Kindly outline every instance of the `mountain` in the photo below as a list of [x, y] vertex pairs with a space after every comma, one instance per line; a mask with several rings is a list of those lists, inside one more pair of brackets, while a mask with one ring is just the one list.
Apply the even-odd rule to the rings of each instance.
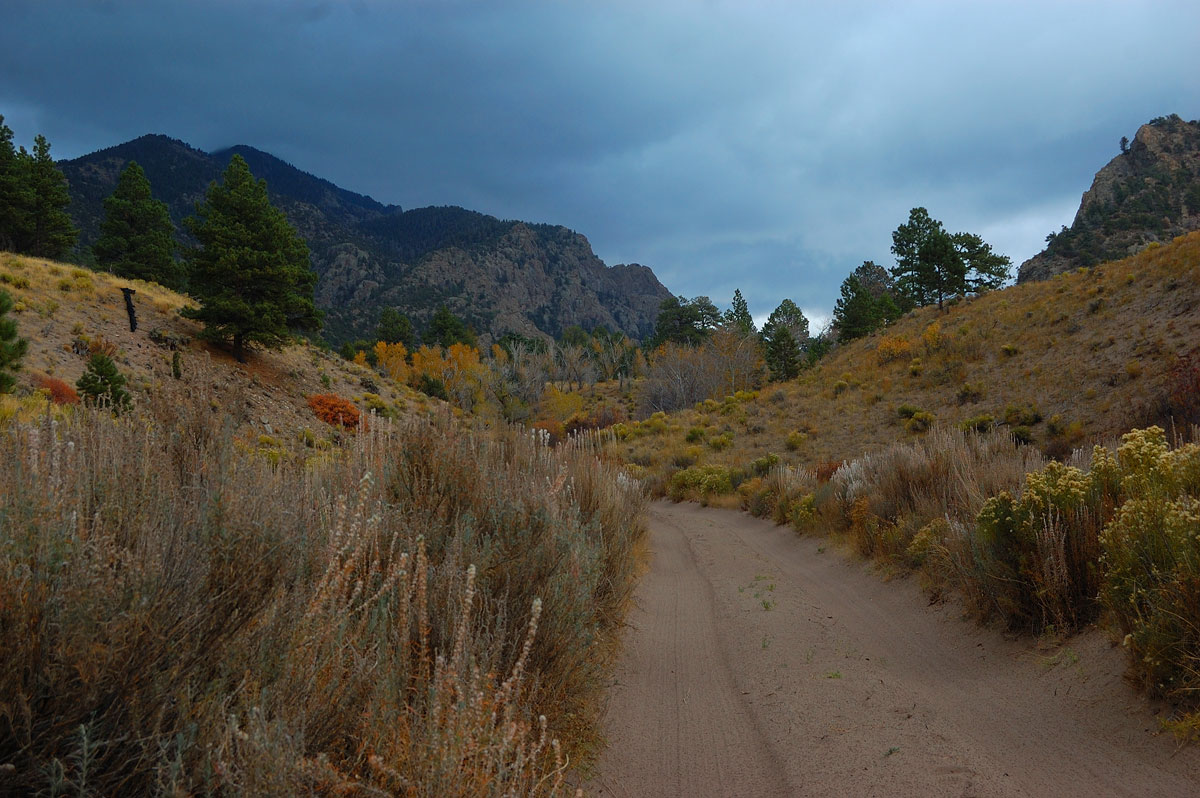
[[1154, 242], [1165, 243], [1180, 235], [1200, 229], [1200, 121], [1186, 122], [1177, 115], [1158, 118], [1142, 126], [1125, 149], [1096, 174], [1091, 188], [1084, 194], [1072, 226], [1050, 235], [1046, 249], [1020, 266], [1018, 282], [1045, 279], [1062, 272], [1132, 255]]
[[309, 244], [318, 281], [316, 301], [326, 313], [325, 336], [332, 342], [370, 336], [383, 307], [392, 306], [409, 315], [420, 330], [441, 303], [481, 333], [495, 338], [509, 332], [556, 337], [573, 324], [589, 329], [602, 325], [640, 339], [651, 333], [660, 302], [671, 295], [649, 268], [635, 264], [609, 267], [597, 257], [584, 236], [560, 226], [499, 219], [455, 206], [405, 210], [347, 190], [298, 169], [271, 154], [243, 145], [208, 153], [163, 135], [149, 135], [60, 164], [71, 188], [71, 214], [81, 231], [81, 247], [96, 239], [103, 216], [103, 200], [112, 191], [125, 164], [134, 159], [144, 168], [156, 197], [165, 201], [178, 228], [234, 154], [242, 155], [255, 175], [266, 180], [271, 197]]

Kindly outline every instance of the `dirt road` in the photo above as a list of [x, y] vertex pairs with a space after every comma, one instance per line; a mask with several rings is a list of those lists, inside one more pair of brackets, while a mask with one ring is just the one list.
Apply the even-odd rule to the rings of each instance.
[[1053, 648], [1027, 639], [1011, 640], [962, 620], [952, 607], [929, 607], [912, 579], [886, 582], [868, 566], [781, 527], [738, 513], [658, 502], [650, 510], [652, 563], [638, 590], [624, 655], [611, 694], [606, 726], [610, 743], [589, 790], [601, 796], [1176, 796], [1200, 795], [1200, 750], [1178, 748], [1170, 735], [1160, 735], [1151, 707], [1123, 682], [1124, 654], [1095, 631]]

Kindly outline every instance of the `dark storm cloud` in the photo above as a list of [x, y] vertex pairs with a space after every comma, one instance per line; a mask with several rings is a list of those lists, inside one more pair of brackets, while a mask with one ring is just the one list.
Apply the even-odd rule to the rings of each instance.
[[164, 132], [209, 150], [241, 142], [264, 149], [348, 188], [401, 205], [459, 204], [504, 217], [561, 223], [583, 232], [607, 262], [646, 262], [676, 293], [709, 295], [723, 303], [740, 286], [759, 315], [788, 295], [811, 312], [827, 314], [843, 277], [865, 258], [889, 264], [890, 231], [922, 204], [950, 228], [977, 231], [1018, 262], [1038, 250], [1046, 233], [1069, 220], [1093, 173], [1116, 153], [1116, 140], [1152, 117], [1175, 112], [1192, 119], [1200, 114], [1199, 8], [1195, 3], [843, 3], [827, 8], [794, 3], [732, 2], [133, 2], [43, 2], [8, 2], [0, 32], [0, 109], [23, 142], [44, 131], [60, 157], [74, 156], [149, 132]]

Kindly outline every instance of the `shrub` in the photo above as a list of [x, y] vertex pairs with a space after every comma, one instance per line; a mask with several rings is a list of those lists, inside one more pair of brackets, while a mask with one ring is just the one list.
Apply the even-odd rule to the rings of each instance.
[[1003, 417], [1004, 423], [1014, 427], [1019, 426], [1032, 426], [1041, 422], [1043, 417], [1039, 411], [1033, 406], [1026, 406], [1008, 405], [1005, 409]]
[[63, 380], [43, 374], [36, 374], [33, 378], [33, 383], [36, 388], [47, 391], [52, 401], [58, 405], [73, 405], [78, 404], [80, 400], [77, 390]]
[[397, 415], [395, 409], [386, 402], [382, 397], [377, 394], [368, 392], [363, 395], [363, 401], [367, 410], [375, 413], [383, 418], [393, 418]]
[[178, 434], [184, 417], [210, 418], [206, 395], [191, 399], [179, 391], [172, 425], [124, 423], [104, 413], [75, 412], [57, 424], [16, 422], [0, 428], [0, 462], [20, 466], [0, 469], [4, 511], [20, 522], [0, 524], [0, 621], [11, 634], [0, 662], [3, 700], [23, 708], [0, 725], [0, 791], [7, 795], [82, 793], [97, 795], [563, 795], [566, 764], [594, 747], [599, 698], [607, 684], [608, 656], [630, 594], [641, 492], [590, 449], [569, 444], [551, 453], [506, 430], [496, 440], [419, 421], [356, 438], [340, 457], [275, 467], [236, 446], [218, 422], [197, 436]]
[[1028, 445], [1034, 443], [1034, 437], [1032, 432], [1029, 427], [1023, 426], [1016, 426], [1011, 429], [1010, 433], [1013, 439], [1017, 444]]
[[1200, 687], [1200, 585], [1200, 446], [1193, 444], [1169, 451], [1162, 429], [1155, 427], [1126, 434], [1115, 456], [1094, 456], [1092, 472], [1109, 484], [1118, 483], [1125, 499], [1101, 537], [1107, 576], [1099, 597], [1125, 637], [1134, 675], [1150, 695], [1195, 699]]
[[911, 416], [905, 423], [905, 427], [909, 432], [916, 433], [922, 433], [930, 429], [936, 420], [936, 416], [932, 413], [925, 411], [918, 411]]
[[668, 485], [667, 495], [674, 501], [681, 501], [690, 497], [697, 497], [704, 499], [714, 495], [732, 494], [742, 480], [742, 474], [735, 469], [716, 465], [698, 465], [681, 470], [672, 475]]
[[926, 354], [932, 354], [940, 349], [944, 341], [940, 323], [936, 321], [928, 325], [922, 333], [922, 341]]
[[715, 436], [709, 439], [708, 444], [712, 449], [719, 451], [726, 449], [732, 446], [733, 442], [733, 433], [726, 432]]
[[776, 454], [768, 454], [751, 462], [750, 469], [752, 473], [759, 477], [764, 476], [780, 463], [780, 457]]
[[922, 359], [918, 357], [910, 360], [909, 372], [911, 376], [916, 377], [920, 376], [923, 371]]
[[960, 424], [960, 428], [964, 431], [987, 432], [994, 428], [995, 424], [995, 418], [989, 414], [981, 414], [965, 420]]
[[701, 427], [691, 427], [684, 438], [689, 443], [696, 443], [704, 440], [706, 433], [705, 429]]
[[850, 386], [848, 382], [844, 380], [838, 380], [833, 386], [833, 392], [835, 396], [839, 396], [847, 391]]
[[795, 451], [801, 448], [804, 443], [807, 439], [807, 435], [803, 432], [797, 430], [788, 434], [785, 443], [786, 448], [790, 451]]
[[1020, 352], [1019, 348], [1011, 344], [1006, 344], [1001, 347], [1001, 352], [1004, 356], [1009, 357], [1016, 356]]
[[362, 420], [360, 410], [349, 400], [334, 394], [313, 394], [307, 398], [308, 404], [317, 418], [328, 424], [349, 429], [356, 429]]
[[907, 404], [903, 404], [897, 407], [897, 415], [903, 419], [910, 419], [920, 411], [919, 407]]
[[910, 357], [912, 348], [908, 339], [901, 336], [885, 335], [877, 345], [876, 350], [878, 361], [881, 365]]
[[983, 387], [979, 384], [964, 383], [958, 390], [956, 394], [957, 404], [962, 405], [968, 403], [974, 403], [980, 401], [983, 396]]

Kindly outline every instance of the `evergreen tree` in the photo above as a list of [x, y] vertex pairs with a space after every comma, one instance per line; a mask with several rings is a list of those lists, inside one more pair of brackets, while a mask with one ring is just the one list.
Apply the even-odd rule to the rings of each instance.
[[265, 181], [255, 179], [243, 157], [234, 154], [220, 184], [211, 183], [205, 201], [197, 205], [197, 213], [185, 222], [201, 246], [190, 257], [189, 291], [202, 302], [200, 309], [186, 308], [183, 315], [205, 323], [204, 337], [219, 341], [232, 340], [234, 357], [244, 362], [246, 346], [254, 342], [268, 348], [283, 346], [294, 330], [319, 330], [322, 318], [314, 303], [313, 292], [317, 277], [310, 267], [308, 247], [282, 213], [270, 203]]
[[661, 302], [655, 326], [655, 332], [647, 343], [648, 348], [652, 349], [666, 342], [670, 342], [688, 345], [697, 345], [703, 342], [722, 321], [720, 312], [707, 296], [698, 296], [690, 300], [682, 296], [676, 297], [672, 296]]
[[24, 229], [19, 233], [18, 250], [38, 257], [60, 259], [76, 244], [78, 234], [66, 210], [71, 201], [65, 176], [50, 155], [50, 144], [40, 133], [36, 138], [32, 156], [21, 149], [18, 158], [23, 164], [22, 170], [28, 189], [25, 200], [33, 203], [26, 209]]
[[892, 251], [898, 263], [892, 271], [900, 294], [917, 305], [926, 305], [936, 300], [940, 309], [944, 309], [944, 300], [955, 295], [981, 291], [997, 287], [1008, 277], [1011, 260], [1006, 256], [997, 255], [978, 235], [966, 233], [948, 234], [940, 221], [932, 219], [924, 207], [911, 209], [909, 220], [894, 231]]
[[726, 324], [732, 325], [738, 329], [745, 335], [754, 335], [757, 330], [749, 311], [747, 303], [739, 289], [735, 289], [730, 310], [726, 311], [724, 318]]
[[115, 411], [119, 412], [128, 407], [130, 399], [129, 393], [124, 390], [125, 380], [110, 357], [103, 354], [93, 354], [85, 371], [76, 384], [76, 388], [87, 402], [105, 402]]
[[785, 325], [780, 325], [772, 329], [770, 337], [766, 339], [765, 352], [765, 357], [770, 373], [770, 380], [775, 381], [784, 381], [794, 379], [799, 373], [801, 362], [801, 351], [789, 328]]
[[25, 177], [26, 163], [23, 152], [19, 154], [13, 145], [13, 132], [4, 122], [4, 117], [0, 114], [0, 250], [17, 250], [24, 237], [28, 224], [27, 216], [33, 204], [32, 193]]
[[181, 272], [173, 256], [175, 247], [174, 232], [166, 204], [152, 197], [150, 184], [141, 166], [131, 160], [122, 172], [114, 192], [104, 200], [105, 216], [100, 228], [100, 235], [92, 248], [99, 266], [122, 277], [142, 279], [175, 288], [182, 288]]
[[443, 304], [437, 310], [431, 320], [424, 338], [427, 343], [439, 345], [447, 349], [455, 343], [462, 343], [472, 347], [477, 345], [476, 335], [466, 325], [463, 321], [456, 316]]
[[784, 299], [769, 317], [762, 330], [761, 335], [765, 348], [765, 358], [773, 380], [778, 381], [792, 379], [798, 375], [804, 349], [809, 339], [809, 323], [800, 308], [789, 299]]
[[877, 293], [870, 288], [860, 273], [868, 266], [884, 271], [869, 261], [844, 280], [833, 314], [833, 325], [837, 332], [837, 340], [844, 342], [867, 335], [901, 314], [889, 291], [881, 290]]
[[0, 393], [10, 393], [16, 382], [12, 374], [20, 370], [20, 361], [27, 349], [28, 341], [17, 337], [17, 329], [15, 321], [7, 316], [14, 304], [8, 292], [0, 290]]
[[379, 321], [376, 331], [376, 340], [390, 344], [401, 343], [410, 352], [416, 349], [417, 342], [414, 328], [409, 318], [392, 307], [385, 307], [381, 312]]

